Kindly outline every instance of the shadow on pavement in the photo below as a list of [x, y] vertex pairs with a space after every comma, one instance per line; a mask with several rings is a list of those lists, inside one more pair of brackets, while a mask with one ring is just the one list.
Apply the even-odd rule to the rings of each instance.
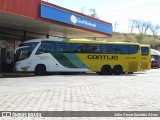
[[81, 73], [65, 72], [60, 73], [56, 72], [58, 73], [52, 72], [47, 73], [44, 75], [35, 75], [35, 73], [23, 73], [16, 72], [12, 73], [0, 73], [0, 78], [9, 78], [24, 77], [31, 77], [46, 76], [61, 75], [67, 75], [65, 76], [70, 75], [76, 75], [91, 76], [107, 76], [105, 77], [110, 76], [114, 76], [112, 77], [117, 76], [136, 76], [138, 74], [147, 74], [144, 72], [136, 72], [132, 74], [128, 74], [126, 73], [119, 75], [98, 75], [98, 74], [94, 72], [84, 73], [83, 72]]
[[21, 73], [13, 72], [9, 73], [3, 72], [5, 73], [0, 73], [0, 78], [10, 78], [23, 77], [32, 77], [36, 75], [33, 73]]

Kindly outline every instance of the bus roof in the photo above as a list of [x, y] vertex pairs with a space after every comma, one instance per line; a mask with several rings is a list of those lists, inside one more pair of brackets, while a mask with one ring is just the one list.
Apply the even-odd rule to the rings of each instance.
[[36, 42], [47, 41], [64, 41], [64, 39], [62, 38], [46, 38], [44, 39], [33, 39], [25, 41], [24, 43]]
[[47, 41], [60, 41], [68, 43], [81, 43], [96, 44], [126, 44], [127, 45], [128, 44], [133, 45], [131, 44], [136, 45], [141, 45], [139, 43], [125, 42], [111, 42], [103, 41], [99, 41], [88, 39], [70, 39], [58, 38], [54, 38], [46, 39], [48, 38], [44, 39], [34, 39], [25, 41], [24, 43], [36, 42]]
[[87, 43], [100, 44], [134, 44], [141, 45], [139, 43], [125, 42], [111, 42], [103, 41], [99, 41], [87, 39], [66, 39], [68, 40], [64, 40], [68, 43]]

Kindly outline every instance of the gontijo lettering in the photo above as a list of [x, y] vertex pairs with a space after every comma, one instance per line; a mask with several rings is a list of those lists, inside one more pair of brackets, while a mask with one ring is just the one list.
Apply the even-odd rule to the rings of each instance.
[[102, 55], [88, 55], [88, 59], [100, 59], [101, 60], [103, 59], [106, 60], [104, 59], [109, 60], [117, 60], [118, 58], [118, 56], [114, 56]]

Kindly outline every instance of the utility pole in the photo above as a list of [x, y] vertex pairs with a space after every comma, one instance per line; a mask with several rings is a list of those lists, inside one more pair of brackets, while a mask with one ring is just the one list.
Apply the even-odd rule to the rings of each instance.
[[117, 25], [119, 25], [117, 21], [115, 21], [114, 24], [114, 32], [116, 32]]

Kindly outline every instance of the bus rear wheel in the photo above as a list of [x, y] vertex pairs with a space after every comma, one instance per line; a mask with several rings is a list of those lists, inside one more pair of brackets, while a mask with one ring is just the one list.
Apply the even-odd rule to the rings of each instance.
[[111, 66], [107, 65], [106, 65], [102, 67], [101, 72], [102, 75], [111, 75], [112, 73], [112, 71]]
[[35, 74], [38, 75], [44, 75], [46, 73], [46, 69], [45, 65], [41, 64], [38, 64], [35, 69]]
[[119, 75], [123, 73], [123, 71], [122, 66], [118, 65], [116, 65], [115, 67], [114, 65], [113, 72], [114, 75]]

